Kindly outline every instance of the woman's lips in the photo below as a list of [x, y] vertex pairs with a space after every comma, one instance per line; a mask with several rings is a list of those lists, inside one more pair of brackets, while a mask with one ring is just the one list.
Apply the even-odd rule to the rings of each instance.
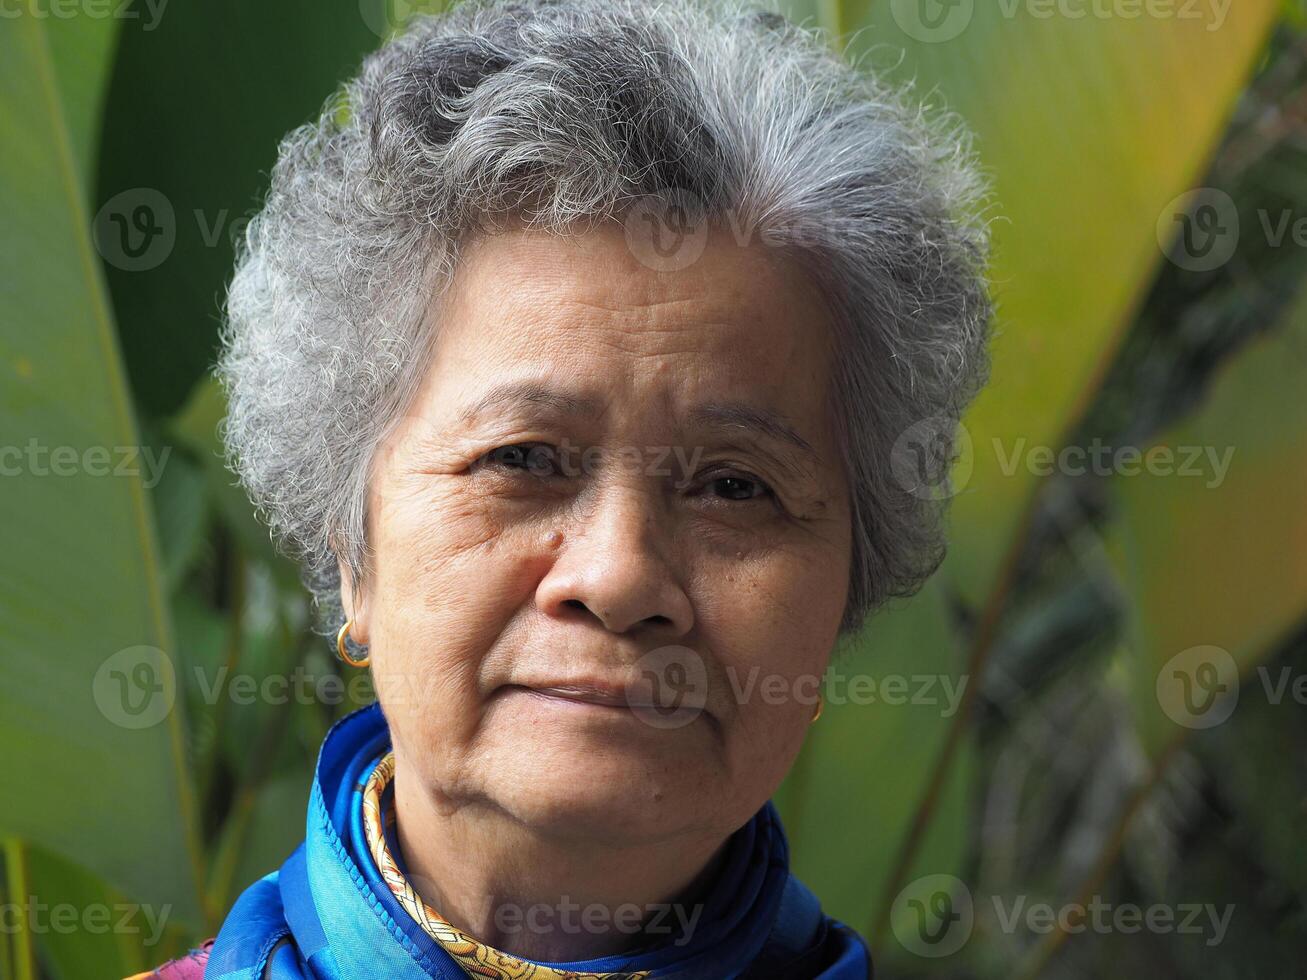
[[503, 686], [498, 693], [514, 692], [523, 693], [556, 702], [561, 702], [581, 708], [590, 707], [613, 713], [621, 712], [644, 720], [680, 717], [684, 723], [705, 710], [702, 704], [684, 703], [660, 704], [652, 698], [647, 686], [624, 687], [619, 685], [572, 682], [551, 682], [538, 684], [511, 684]]
[[631, 694], [626, 688], [576, 684], [562, 684], [520, 685], [508, 685], [508, 689], [513, 689], [545, 697], [601, 707], [629, 710], [650, 704], [647, 698], [642, 699]]

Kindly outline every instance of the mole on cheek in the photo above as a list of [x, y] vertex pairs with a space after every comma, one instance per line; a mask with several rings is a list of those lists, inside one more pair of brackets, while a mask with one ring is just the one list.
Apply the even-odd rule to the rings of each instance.
[[561, 531], [553, 530], [546, 535], [545, 540], [547, 546], [552, 549], [558, 548], [561, 544], [563, 540], [563, 535]]

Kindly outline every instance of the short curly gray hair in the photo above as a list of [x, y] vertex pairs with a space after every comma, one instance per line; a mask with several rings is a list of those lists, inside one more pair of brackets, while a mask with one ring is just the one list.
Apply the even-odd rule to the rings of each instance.
[[514, 216], [533, 226], [566, 232], [580, 222], [620, 218], [635, 201], [672, 192], [699, 203], [710, 221], [724, 216], [788, 250], [818, 279], [836, 314], [841, 354], [830, 392], [853, 502], [852, 570], [841, 634], [853, 633], [886, 598], [913, 594], [943, 559], [943, 497], [910, 486], [890, 457], [904, 433], [927, 422], [934, 437], [914, 443], [921, 472], [943, 474], [956, 453], [954, 435], [960, 414], [986, 379], [990, 307], [985, 281], [988, 242], [983, 187], [965, 129], [949, 113], [926, 113], [898, 88], [848, 64], [815, 32], [796, 27], [774, 11], [735, 0], [469, 0], [445, 14], [419, 17], [365, 60], [358, 75], [327, 102], [319, 119], [290, 133], [282, 143], [265, 206], [249, 225], [230, 288], [217, 372], [230, 402], [223, 430], [231, 465], [284, 548], [302, 562], [325, 626], [340, 622], [338, 557], [360, 582], [370, 566], [366, 527], [367, 478], [374, 452], [415, 391], [429, 348], [429, 309], [451, 277], [462, 242], [497, 216]]

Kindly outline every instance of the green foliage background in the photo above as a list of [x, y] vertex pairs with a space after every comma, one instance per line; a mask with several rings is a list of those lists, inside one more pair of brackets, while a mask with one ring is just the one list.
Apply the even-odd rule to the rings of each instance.
[[[955, 27], [926, 37], [910, 0], [786, 4], [865, 68], [914, 82], [921, 99], [956, 110], [974, 131], [996, 195], [994, 291], [998, 307], [992, 383], [964, 422], [970, 446], [955, 472], [950, 558], [928, 588], [875, 619], [839, 660], [844, 674], [946, 678], [966, 696], [953, 714], [934, 703], [830, 705], [779, 795], [798, 872], [836, 915], [869, 935], [887, 976], [1289, 976], [1307, 948], [1305, 705], [1268, 696], [1266, 680], [1307, 672], [1307, 398], [1307, 241], [1274, 235], [1282, 216], [1307, 220], [1307, 56], [1301, 3], [1237, 0], [1222, 19], [1163, 15], [1074, 17], [1047, 3], [983, 2], [938, 6]], [[371, 696], [315, 633], [295, 569], [277, 555], [218, 455], [222, 396], [208, 375], [234, 243], [258, 205], [281, 135], [316, 114], [326, 96], [414, 5], [392, 0], [176, 0], [158, 13], [138, 2], [109, 17], [25, 1], [0, 29], [0, 447], [148, 447], [164, 464], [158, 480], [22, 473], [0, 477], [0, 689], [1, 978], [121, 976], [150, 967], [212, 933], [235, 896], [299, 842], [315, 751], [331, 722]], [[1235, 905], [1229, 932], [1217, 947], [1174, 932], [1005, 930], [993, 900]], [[1234, 448], [1229, 474], [1217, 485], [1176, 475], [1041, 473], [1005, 462], [1022, 447], [1102, 446]], [[1194, 731], [1168, 717], [1156, 691], [1172, 657], [1198, 645], [1228, 653], [1240, 701], [1224, 724]], [[900, 895], [932, 874], [956, 877], [974, 908], [968, 940], [952, 956], [920, 956]], [[1182, 194], [1201, 187], [1229, 195], [1240, 229], [1229, 259], [1203, 272], [1184, 260]], [[126, 650], [174, 695], [156, 723], [136, 728], [112, 709], [114, 657]], [[139, 269], [114, 245], [112, 217], [161, 200], [150, 216], [172, 232], [164, 258]], [[281, 705], [217, 685], [295, 673], [338, 685]], [[163, 938], [89, 924], [85, 909], [144, 905], [167, 915]], [[79, 910], [71, 928], [52, 928], [41, 903]]]

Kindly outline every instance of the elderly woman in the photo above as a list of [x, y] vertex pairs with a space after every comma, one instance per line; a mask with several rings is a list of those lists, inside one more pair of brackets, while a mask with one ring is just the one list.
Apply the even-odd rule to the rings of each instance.
[[942, 496], [921, 483], [947, 470], [957, 418], [983, 379], [987, 315], [978, 182], [963, 138], [771, 11], [682, 0], [503, 0], [418, 19], [373, 55], [316, 122], [288, 136], [234, 276], [219, 371], [231, 400], [224, 434], [244, 484], [282, 540], [301, 560], [345, 662], [373, 670], [379, 703], [340, 720], [321, 746], [303, 846], [239, 897], [207, 954], [210, 978], [514, 977], [861, 978], [871, 975], [868, 950], [789, 872], [786, 840], [771, 798], [822, 708], [813, 695], [835, 645], [887, 597], [910, 594], [939, 562]]

